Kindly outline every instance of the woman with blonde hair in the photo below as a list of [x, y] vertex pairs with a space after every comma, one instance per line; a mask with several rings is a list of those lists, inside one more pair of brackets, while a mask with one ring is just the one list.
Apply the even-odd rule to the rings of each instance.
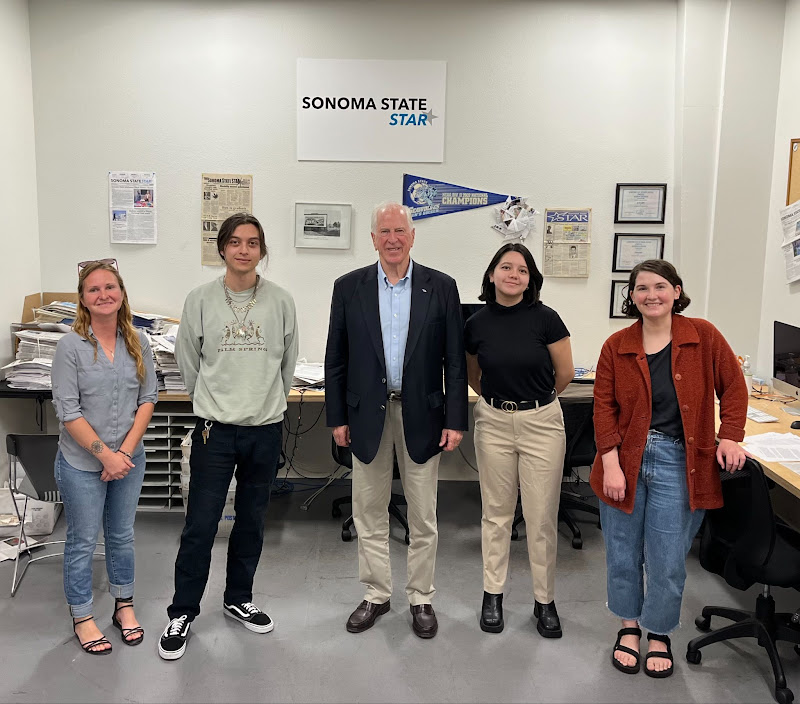
[[64, 589], [73, 620], [73, 630], [83, 650], [99, 656], [111, 652], [111, 643], [104, 637], [93, 619], [92, 580], [92, 558], [101, 524], [104, 530], [106, 562], [110, 593], [116, 598], [112, 622], [121, 632], [125, 645], [139, 645], [145, 635], [133, 611], [134, 567], [134, 519], [145, 468], [145, 455], [142, 439], [157, 401], [157, 386], [152, 354], [146, 335], [133, 327], [127, 294], [114, 259], [79, 263], [78, 302], [73, 331], [59, 340], [52, 369], [53, 402], [60, 425], [59, 449], [55, 462], [55, 474], [68, 523], [64, 557]]

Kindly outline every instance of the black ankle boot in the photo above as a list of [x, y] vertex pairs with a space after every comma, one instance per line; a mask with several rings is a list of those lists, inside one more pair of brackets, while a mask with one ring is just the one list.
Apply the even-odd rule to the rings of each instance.
[[492, 594], [484, 591], [480, 622], [481, 629], [486, 632], [497, 633], [501, 632], [504, 627], [502, 602], [503, 600], [503, 594]]
[[559, 616], [558, 616], [554, 600], [547, 604], [543, 604], [535, 600], [534, 616], [537, 620], [537, 629], [540, 635], [546, 638], [560, 638], [562, 633]]

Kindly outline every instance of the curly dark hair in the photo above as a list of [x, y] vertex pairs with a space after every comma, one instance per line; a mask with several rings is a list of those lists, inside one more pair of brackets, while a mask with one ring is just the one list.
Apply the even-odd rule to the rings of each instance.
[[691, 299], [686, 295], [681, 277], [672, 263], [662, 259], [650, 259], [636, 265], [631, 272], [628, 284], [626, 297], [621, 307], [623, 313], [628, 317], [641, 319], [642, 315], [632, 299], [632, 292], [635, 287], [637, 277], [642, 272], [650, 272], [662, 277], [674, 287], [680, 286], [680, 294], [673, 304], [673, 314], [682, 312], [689, 306]]
[[494, 283], [490, 281], [490, 276], [504, 255], [509, 252], [516, 252], [521, 254], [525, 260], [530, 279], [528, 288], [523, 292], [523, 299], [529, 306], [538, 301], [543, 283], [543, 277], [538, 268], [530, 251], [522, 243], [506, 243], [496, 252], [484, 273], [479, 300], [487, 302], [496, 302], [496, 293]]

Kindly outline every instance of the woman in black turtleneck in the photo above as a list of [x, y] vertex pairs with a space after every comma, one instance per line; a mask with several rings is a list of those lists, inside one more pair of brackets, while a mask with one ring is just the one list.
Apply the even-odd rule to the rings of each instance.
[[539, 300], [543, 279], [528, 249], [523, 244], [507, 243], [498, 250], [484, 274], [480, 299], [488, 304], [468, 319], [465, 328], [465, 344], [470, 385], [480, 397], [474, 409], [474, 438], [482, 498], [482, 547], [484, 571], [484, 595], [479, 626], [486, 632], [503, 631], [502, 596], [507, 574], [511, 531], [519, 487], [526, 526], [538, 631], [543, 637], [556, 638], [563, 635], [554, 600], [554, 577], [557, 543], [557, 518], [565, 444], [564, 421], [557, 395], [573, 380], [574, 372], [569, 333], [558, 314]]

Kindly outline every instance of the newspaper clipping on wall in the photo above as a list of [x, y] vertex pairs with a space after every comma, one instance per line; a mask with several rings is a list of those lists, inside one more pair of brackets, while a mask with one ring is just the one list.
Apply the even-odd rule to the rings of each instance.
[[201, 265], [206, 266], [222, 266], [224, 263], [217, 250], [217, 235], [222, 222], [232, 214], [244, 212], [252, 214], [252, 189], [253, 179], [252, 175], [232, 174], [202, 174], [201, 223]]
[[543, 240], [542, 272], [544, 276], [561, 277], [589, 277], [589, 271], [591, 232], [591, 209], [545, 209], [545, 230]]
[[157, 244], [157, 217], [156, 172], [109, 171], [109, 207], [110, 239], [111, 243], [145, 244]]
[[784, 256], [787, 283], [800, 280], [800, 200], [780, 210], [780, 216], [783, 235], [782, 249]]

